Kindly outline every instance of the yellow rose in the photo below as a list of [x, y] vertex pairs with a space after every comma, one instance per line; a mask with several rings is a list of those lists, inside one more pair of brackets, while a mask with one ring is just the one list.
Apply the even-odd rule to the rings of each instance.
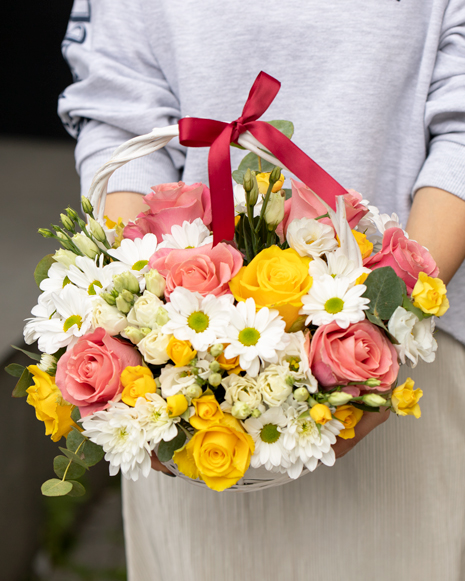
[[[266, 194], [269, 186], [269, 179], [272, 172], [264, 172], [256, 174], [257, 183], [260, 193], [264, 195]], [[284, 183], [285, 177], [281, 174], [279, 179], [274, 185], [271, 192], [278, 192], [282, 187]]]
[[399, 416], [414, 415], [417, 419], [421, 417], [421, 411], [418, 402], [423, 395], [422, 389], [413, 390], [414, 382], [411, 378], [408, 378], [402, 385], [398, 386], [393, 390], [391, 398], [392, 406]]
[[244, 301], [250, 297], [254, 298], [257, 309], [264, 307], [278, 310], [286, 323], [287, 331], [299, 317], [299, 311], [303, 304], [301, 299], [310, 289], [313, 281], [308, 272], [309, 264], [311, 259], [307, 257], [302, 257], [293, 249], [282, 250], [275, 245], [262, 251], [246, 266], [241, 268], [240, 272], [230, 281], [230, 289], [237, 301]]
[[195, 415], [192, 416], [189, 421], [194, 428], [199, 430], [206, 429], [211, 425], [220, 421], [224, 416], [224, 415], [214, 395], [212, 394], [207, 394], [192, 401], [195, 409]]
[[313, 420], [317, 423], [321, 425], [325, 424], [332, 419], [331, 412], [327, 406], [322, 404], [315, 404], [310, 410], [310, 415]]
[[151, 371], [147, 367], [141, 366], [132, 367], [128, 366], [123, 371], [120, 378], [124, 389], [122, 393], [122, 401], [128, 405], [134, 407], [136, 402], [139, 397], [145, 397], [145, 393], [156, 393], [157, 387]]
[[351, 405], [343, 405], [336, 408], [338, 409], [332, 415], [337, 419], [344, 424], [345, 427], [346, 428], [339, 433], [339, 437], [346, 439], [351, 439], [355, 437], [355, 432], [354, 427], [358, 424], [361, 419], [363, 415], [363, 411]]
[[36, 365], [31, 365], [27, 368], [33, 376], [34, 384], [26, 390], [28, 394], [27, 403], [35, 407], [37, 418], [45, 423], [45, 435], [51, 435], [51, 439], [55, 442], [59, 441], [63, 436], [67, 436], [73, 426], [78, 427], [71, 418], [71, 413], [75, 407], [64, 400], [60, 391], [55, 383], [55, 378], [43, 371]]
[[434, 315], [439, 317], [445, 314], [449, 307], [449, 301], [446, 295], [446, 287], [441, 279], [429, 277], [426, 273], [421, 272], [412, 292], [413, 304], [425, 313]]
[[254, 451], [254, 442], [250, 435], [246, 434], [239, 421], [234, 418], [229, 414], [225, 414], [220, 422], [212, 425], [207, 429], [198, 431], [184, 447], [174, 453], [173, 459], [182, 473], [191, 478], [203, 480], [209, 488], [218, 491], [222, 491], [234, 485], [243, 477], [249, 466], [251, 457]]
[[187, 365], [194, 359], [197, 354], [197, 351], [192, 349], [190, 341], [177, 340], [174, 336], [170, 339], [166, 351], [170, 359], [174, 362], [176, 367], [182, 367]]
[[[222, 369], [228, 372], [238, 373], [242, 370], [239, 365], [240, 355], [230, 359], [227, 359], [224, 355], [224, 350], [216, 359]], [[230, 344], [224, 343], [223, 345], [224, 349]]]
[[361, 252], [362, 259], [368, 258], [371, 254], [373, 250], [373, 245], [368, 239], [365, 234], [355, 230], [352, 230], [352, 232]]
[[182, 394], [178, 394], [166, 397], [168, 415], [171, 417], [177, 417], [181, 415], [186, 411], [188, 407], [188, 403], [186, 397]]

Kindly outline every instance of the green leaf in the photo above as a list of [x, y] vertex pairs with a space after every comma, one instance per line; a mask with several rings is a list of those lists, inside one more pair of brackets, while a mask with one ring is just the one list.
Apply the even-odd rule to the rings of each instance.
[[[258, 156], [254, 153], [251, 152], [243, 158], [239, 166], [238, 170], [244, 172], [249, 168], [253, 171], [259, 171]], [[271, 163], [267, 161], [262, 159], [262, 172], [271, 172], [275, 166]]]
[[79, 408], [76, 405], [73, 410], [71, 414], [71, 418], [76, 424], [81, 418], [81, 416]]
[[[85, 464], [85, 465], [89, 467], [94, 465], [101, 461], [104, 456], [104, 452], [102, 447], [90, 441], [84, 436], [74, 427], [73, 427], [67, 438], [67, 449], [74, 453], [78, 450], [77, 454]], [[79, 448], [79, 447], [84, 440], [85, 443]]]
[[55, 474], [62, 480], [66, 472], [66, 480], [73, 480], [81, 477], [85, 472], [85, 468], [81, 466], [76, 464], [71, 460], [64, 456], [57, 456], [54, 460], [53, 465]]
[[10, 375], [14, 377], [21, 377], [25, 369], [25, 367], [21, 365], [14, 363], [12, 363], [5, 367], [5, 371]]
[[73, 485], [68, 481], [64, 481], [57, 479], [51, 479], [42, 484], [41, 488], [42, 494], [46, 496], [54, 497], [59, 496], [65, 496], [73, 489]]
[[[66, 456], [74, 462], [80, 466], [81, 466], [87, 470], [88, 470], [88, 466], [84, 460], [79, 456], [69, 450], [65, 449], [66, 448], [59, 447], [59, 450]], [[80, 450], [79, 453], [80, 455]]]
[[39, 288], [41, 283], [44, 279], [48, 278], [48, 272], [51, 266], [55, 261], [52, 254], [47, 254], [38, 264], [34, 272], [34, 278], [36, 283]]
[[26, 390], [33, 384], [32, 375], [26, 367], [23, 372], [12, 393], [12, 396], [16, 398], [24, 397], [28, 395]]
[[418, 317], [420, 321], [424, 319], [425, 318], [425, 314], [417, 307], [416, 308], [406, 294], [403, 297], [403, 301], [402, 306], [404, 309], [413, 313]]
[[28, 351], [25, 350], [14, 345], [11, 345], [12, 348], [21, 352], [26, 355], [30, 358], [36, 361], [39, 361], [40, 363], [41, 356], [38, 354]]
[[243, 181], [245, 173], [245, 171], [241, 170], [235, 170], [232, 172], [232, 176], [234, 180], [237, 184], [242, 185], [243, 185]]
[[382, 328], [386, 331], [387, 331], [387, 328], [381, 319], [367, 311], [366, 310], [366, 314], [369, 321], [374, 324]]
[[283, 189], [283, 190], [285, 193], [285, 199], [287, 200], [291, 198], [292, 196], [292, 189], [288, 188], [287, 189]]
[[68, 496], [73, 497], [78, 497], [83, 496], [86, 492], [85, 488], [81, 483], [76, 481], [70, 480], [69, 483], [72, 484], [72, 489], [68, 492]]
[[380, 411], [380, 407], [373, 407], [365, 405], [366, 404], [351, 401], [350, 404], [359, 409], [365, 412], [376, 412], [376, 413]]
[[85, 461], [88, 466], [93, 466], [102, 460], [105, 454], [105, 453], [102, 447], [88, 440], [83, 446], [84, 450], [84, 455]]
[[79, 454], [83, 453], [83, 445], [81, 445], [86, 439], [79, 430], [73, 427], [71, 432], [67, 435], [66, 444], [67, 449], [74, 453], [79, 447]]
[[396, 308], [402, 304], [402, 287], [400, 279], [392, 268], [388, 266], [377, 269], [371, 272], [364, 283], [367, 288], [363, 296], [370, 299], [368, 313], [383, 321], [389, 320]]
[[283, 120], [275, 120], [267, 122], [268, 123], [277, 129], [287, 137], [291, 139], [294, 133], [294, 125], [291, 121]]
[[183, 446], [186, 440], [186, 436], [184, 432], [177, 426], [178, 433], [173, 439], [167, 442], [163, 440], [160, 442], [157, 453], [158, 459], [162, 462], [167, 462], [172, 459], [174, 452], [179, 449]]

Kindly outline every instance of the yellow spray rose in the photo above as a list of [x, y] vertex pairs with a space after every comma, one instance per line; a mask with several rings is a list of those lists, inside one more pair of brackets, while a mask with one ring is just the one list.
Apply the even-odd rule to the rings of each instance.
[[441, 279], [429, 277], [426, 273], [420, 272], [419, 277], [413, 289], [412, 294], [413, 304], [425, 313], [439, 317], [445, 314], [449, 307], [449, 301], [446, 295], [446, 287]]
[[34, 385], [30, 387], [26, 390], [28, 394], [27, 403], [35, 407], [37, 418], [45, 423], [45, 435], [51, 435], [51, 439], [55, 442], [59, 441], [63, 436], [67, 436], [73, 426], [78, 427], [71, 418], [71, 413], [75, 407], [64, 400], [60, 391], [55, 383], [55, 378], [43, 371], [36, 365], [31, 365], [27, 368], [33, 376]]
[[173, 336], [170, 340], [166, 349], [166, 351], [169, 357], [174, 363], [176, 367], [182, 367], [187, 365], [194, 359], [197, 354], [197, 351], [192, 349], [190, 341], [186, 341], [177, 339]]
[[322, 404], [315, 404], [310, 410], [310, 415], [313, 420], [317, 423], [321, 425], [325, 424], [332, 419], [331, 412], [327, 406]]
[[244, 301], [251, 296], [254, 300], [258, 309], [264, 307], [277, 310], [286, 322], [286, 331], [290, 328], [299, 316], [299, 311], [302, 306], [301, 298], [308, 292], [312, 285], [313, 280], [308, 273], [310, 257], [302, 257], [293, 249], [282, 250], [276, 246], [272, 246], [261, 252], [230, 281], [230, 289], [237, 301]]
[[123, 371], [121, 375], [121, 382], [124, 387], [121, 398], [124, 403], [130, 406], [134, 407], [138, 398], [141, 397], [145, 397], [145, 393], [155, 393], [157, 388], [152, 372], [147, 367], [141, 366], [134, 366], [136, 367], [127, 366]]
[[220, 422], [212, 425], [207, 429], [198, 431], [184, 447], [174, 453], [173, 459], [182, 473], [191, 478], [195, 479], [199, 478], [205, 482], [208, 487], [216, 491], [222, 491], [234, 485], [242, 478], [249, 467], [251, 457], [254, 451], [254, 442], [250, 435], [246, 434], [239, 421], [234, 418], [229, 414], [225, 414]]
[[398, 386], [393, 390], [391, 398], [392, 406], [399, 416], [414, 415], [417, 419], [421, 417], [421, 411], [418, 402], [423, 395], [423, 393], [421, 389], [414, 390], [414, 381], [410, 378], [408, 378], [403, 384]]
[[186, 398], [183, 394], [178, 394], [166, 397], [168, 415], [171, 417], [177, 417], [183, 414], [187, 410], [188, 406], [188, 402]]
[[206, 429], [211, 425], [221, 420], [224, 416], [223, 412], [220, 407], [214, 395], [212, 394], [206, 394], [201, 397], [193, 400], [192, 403], [195, 409], [195, 415], [191, 416], [189, 421], [194, 428], [199, 430]]
[[373, 250], [373, 245], [363, 233], [355, 230], [351, 230], [358, 245], [363, 259], [368, 258], [371, 254]]
[[342, 405], [337, 408], [333, 415], [339, 421], [344, 424], [345, 428], [339, 433], [339, 437], [346, 439], [351, 439], [355, 437], [355, 431], [354, 429], [361, 419], [363, 415], [363, 411], [351, 405]]
[[[224, 351], [216, 358], [216, 359], [222, 369], [228, 372], [228, 374], [234, 373], [238, 374], [242, 369], [239, 364], [240, 356], [238, 356], [228, 359], [224, 355]], [[230, 344], [227, 343], [223, 343], [224, 349]]]
[[[269, 181], [271, 172], [264, 172], [256, 174], [257, 182], [260, 193], [264, 195], [266, 194], [269, 186]], [[272, 192], [278, 192], [282, 187], [284, 183], [285, 179], [282, 173], [279, 179], [273, 186]]]

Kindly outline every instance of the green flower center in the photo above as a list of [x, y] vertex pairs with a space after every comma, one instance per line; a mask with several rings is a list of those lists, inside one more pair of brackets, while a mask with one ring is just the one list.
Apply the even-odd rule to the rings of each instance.
[[209, 324], [209, 318], [204, 312], [200, 311], [192, 312], [187, 321], [189, 327], [198, 333], [200, 333], [204, 331], [208, 328]]
[[344, 306], [344, 301], [338, 297], [334, 297], [326, 301], [325, 305], [324, 307], [327, 312], [331, 314], [336, 314], [342, 311]]
[[246, 346], [251, 346], [256, 344], [260, 338], [260, 333], [254, 328], [249, 327], [243, 329], [239, 334], [238, 338], [241, 343]]
[[95, 280], [89, 285], [88, 290], [88, 294], [91, 295], [96, 295], [95, 287], [97, 287], [102, 288], [102, 284], [97, 280]]
[[137, 261], [132, 267], [132, 270], [140, 271], [141, 270], [148, 264], [148, 260], [139, 260], [141, 261]]
[[270, 444], [274, 443], [279, 440], [281, 434], [278, 430], [277, 426], [273, 424], [266, 424], [261, 430], [260, 434], [261, 440], [265, 442]]
[[65, 321], [63, 327], [64, 332], [66, 333], [73, 325], [77, 325], [79, 330], [81, 328], [82, 324], [82, 317], [79, 315], [75, 315], [68, 317]]

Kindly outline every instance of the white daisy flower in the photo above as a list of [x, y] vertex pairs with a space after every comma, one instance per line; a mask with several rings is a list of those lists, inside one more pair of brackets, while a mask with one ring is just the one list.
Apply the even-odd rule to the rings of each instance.
[[406, 363], [413, 368], [417, 365], [420, 358], [426, 362], [433, 362], [438, 345], [433, 335], [435, 325], [433, 317], [423, 319], [421, 322], [413, 312], [408, 311], [402, 307], [398, 307], [394, 312], [389, 321], [388, 326], [389, 331], [400, 344], [394, 345], [402, 363]]
[[31, 309], [32, 318], [26, 319], [26, 324], [23, 331], [24, 337], [26, 344], [31, 344], [38, 340], [41, 334], [41, 328], [44, 323], [48, 323], [53, 317], [57, 317], [56, 312], [56, 308], [52, 300], [52, 293], [50, 292], [39, 295], [38, 304]]
[[255, 450], [251, 460], [252, 467], [257, 468], [264, 465], [267, 470], [272, 470], [279, 467], [287, 469], [289, 466], [289, 454], [284, 445], [284, 438], [283, 431], [288, 422], [287, 418], [281, 407], [275, 407], [269, 409], [258, 418], [249, 418], [243, 422], [244, 427], [254, 440], [255, 446]]
[[135, 409], [137, 413], [140, 426], [145, 430], [146, 436], [150, 450], [154, 450], [156, 446], [161, 440], [168, 441], [172, 440], [177, 434], [177, 429], [176, 424], [180, 421], [180, 417], [171, 418], [168, 413], [167, 408], [167, 402], [159, 395], [155, 393], [147, 393], [144, 397], [138, 398], [135, 405]]
[[110, 475], [114, 476], [121, 470], [123, 476], [134, 481], [138, 480], [140, 473], [145, 477], [149, 475], [151, 467], [150, 452], [146, 434], [139, 421], [137, 410], [121, 402], [117, 403], [111, 402], [108, 410], [97, 412], [83, 419], [82, 424], [84, 428], [83, 435], [87, 437], [93, 442], [101, 446], [105, 452], [105, 460], [109, 462]]
[[163, 333], [172, 333], [177, 339], [190, 341], [194, 349], [201, 351], [207, 350], [210, 345], [219, 342], [219, 338], [224, 334], [224, 328], [230, 323], [230, 309], [233, 299], [232, 295], [225, 295], [218, 297], [211, 295], [204, 297], [198, 293], [193, 293], [182, 287], [177, 287], [170, 295], [170, 302], [165, 305], [170, 319], [163, 327]]
[[335, 252], [326, 254], [327, 262], [319, 257], [310, 262], [309, 269], [309, 273], [314, 279], [325, 275], [329, 275], [333, 277], [341, 277], [349, 279], [352, 286], [355, 282], [364, 273], [368, 274], [372, 271], [365, 267], [359, 267], [351, 260], [346, 256], [340, 248], [337, 248]]
[[[246, 200], [246, 194], [244, 189], [241, 184], [236, 184], [234, 187], [234, 195], [235, 211], [236, 215], [241, 214], [247, 213]], [[259, 194], [257, 202], [254, 206], [254, 218], [260, 215], [263, 204], [263, 195]]]
[[235, 307], [231, 307], [231, 322], [225, 330], [225, 335], [222, 341], [230, 344], [225, 349], [225, 356], [228, 360], [240, 355], [239, 365], [252, 377], [257, 377], [260, 367], [260, 361], [275, 364], [278, 360], [277, 351], [284, 349], [290, 340], [285, 332], [285, 323], [277, 311], [263, 307], [257, 313], [255, 302], [251, 297], [244, 302], [239, 302]]
[[52, 292], [59, 293], [64, 286], [69, 282], [69, 278], [67, 279], [69, 271], [67, 267], [62, 264], [58, 262], [54, 262], [49, 269], [47, 275], [49, 277], [41, 281], [39, 288], [45, 293], [50, 293]]
[[119, 262], [114, 262], [108, 265], [103, 266], [104, 255], [102, 254], [94, 260], [87, 257], [77, 257], [75, 265], [70, 267], [67, 275], [70, 281], [78, 287], [83, 289], [91, 296], [95, 296], [108, 289], [113, 284], [113, 275], [122, 273], [122, 266]]
[[300, 256], [309, 256], [315, 258], [326, 252], [329, 252], [337, 248], [337, 243], [334, 230], [330, 225], [324, 224], [316, 220], [304, 217], [304, 218], [293, 220], [288, 227], [286, 237], [288, 243], [290, 247], [297, 251]]
[[142, 275], [149, 271], [148, 262], [157, 249], [157, 238], [155, 234], [150, 233], [141, 238], [137, 238], [134, 240], [126, 239], [122, 240], [120, 247], [116, 249], [112, 249], [108, 250], [108, 254], [120, 261], [124, 267], [123, 272], [129, 270], [136, 271], [132, 273]]
[[182, 225], [173, 225], [171, 229], [171, 234], [163, 234], [163, 242], [158, 245], [158, 249], [163, 248], [183, 249], [196, 248], [213, 242], [213, 236], [200, 218], [196, 218], [193, 222], [184, 221]]
[[313, 285], [307, 295], [302, 297], [303, 306], [299, 313], [307, 315], [306, 324], [312, 323], [318, 326], [328, 324], [334, 321], [342, 328], [345, 329], [351, 324], [362, 321], [365, 317], [364, 310], [368, 309], [369, 299], [360, 296], [366, 291], [365, 285], [356, 285], [350, 289], [350, 280], [346, 278], [333, 278], [327, 274], [314, 280]]

